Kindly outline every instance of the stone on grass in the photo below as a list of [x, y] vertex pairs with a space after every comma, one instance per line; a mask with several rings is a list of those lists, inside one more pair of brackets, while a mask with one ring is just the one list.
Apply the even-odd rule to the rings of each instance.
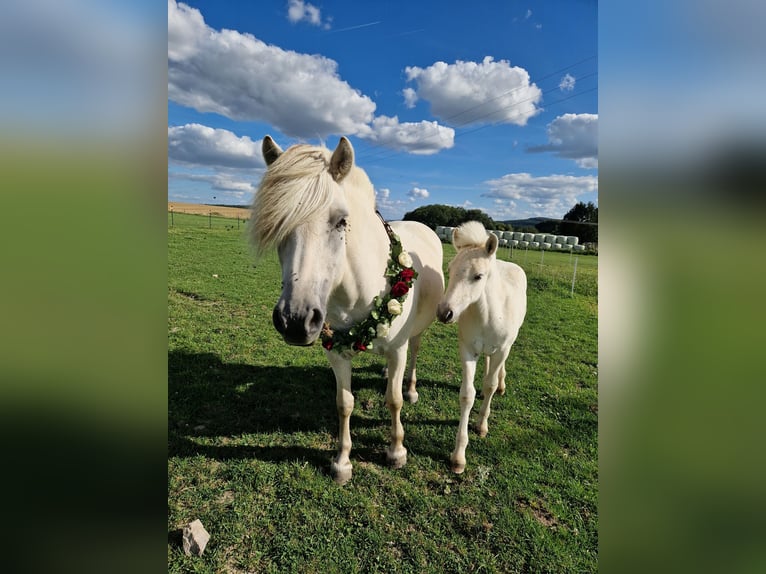
[[186, 555], [202, 555], [210, 537], [209, 533], [205, 529], [199, 519], [197, 519], [185, 526], [182, 533], [183, 549]]

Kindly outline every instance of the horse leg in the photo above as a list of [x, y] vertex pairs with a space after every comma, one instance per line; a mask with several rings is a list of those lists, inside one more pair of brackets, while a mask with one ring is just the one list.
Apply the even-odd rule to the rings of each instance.
[[350, 420], [354, 404], [354, 399], [351, 389], [351, 361], [343, 358], [332, 352], [326, 352], [336, 379], [336, 403], [339, 421], [338, 451], [331, 464], [331, 474], [334, 480], [341, 485], [346, 483], [352, 477], [352, 465], [349, 457], [351, 449]]
[[404, 430], [400, 418], [403, 403], [402, 382], [406, 363], [407, 349], [408, 345], [406, 344], [387, 353], [388, 373], [385, 401], [392, 417], [391, 434], [391, 443], [387, 451], [387, 460], [389, 465], [394, 468], [402, 468], [407, 462], [407, 449], [403, 446]]
[[417, 402], [419, 397], [416, 387], [417, 378], [416, 371], [417, 358], [421, 343], [421, 335], [416, 336], [411, 338], [409, 342], [410, 354], [410, 370], [407, 390], [403, 394], [404, 398], [409, 402], [413, 404]]
[[473, 383], [476, 370], [476, 357], [471, 353], [461, 348], [460, 352], [462, 361], [462, 381], [460, 391], [460, 419], [457, 432], [455, 448], [451, 455], [451, 470], [457, 474], [462, 473], [465, 469], [466, 463], [465, 452], [468, 442], [468, 423], [471, 409], [475, 399], [476, 391]]
[[476, 427], [479, 436], [484, 437], [488, 434], [488, 419], [490, 412], [490, 406], [493, 395], [498, 388], [501, 371], [504, 373], [504, 364], [510, 349], [503, 349], [491, 356], [488, 369], [484, 376], [483, 383], [483, 393], [484, 397], [479, 412], [478, 421]]
[[506, 376], [506, 372], [505, 361], [504, 361], [499, 371], [498, 376], [498, 380], [497, 393], [504, 396], [506, 388], [506, 381], [505, 383]]

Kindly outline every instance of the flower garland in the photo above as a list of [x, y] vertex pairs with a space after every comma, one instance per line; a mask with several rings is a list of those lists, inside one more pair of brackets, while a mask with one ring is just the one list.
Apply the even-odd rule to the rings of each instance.
[[384, 220], [385, 227], [390, 239], [390, 255], [385, 274], [390, 280], [391, 287], [388, 293], [383, 296], [376, 296], [373, 302], [374, 307], [367, 317], [346, 330], [331, 330], [329, 324], [325, 323], [321, 333], [322, 346], [328, 351], [332, 350], [341, 353], [345, 351], [360, 352], [373, 349], [373, 339], [386, 337], [389, 332], [391, 321], [402, 313], [404, 302], [418, 274], [412, 267], [413, 262], [410, 255], [403, 248], [401, 240]]

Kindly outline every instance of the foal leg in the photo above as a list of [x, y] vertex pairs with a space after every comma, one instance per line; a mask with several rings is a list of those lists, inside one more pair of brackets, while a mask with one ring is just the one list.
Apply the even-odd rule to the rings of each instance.
[[476, 356], [461, 347], [460, 351], [462, 363], [462, 381], [460, 391], [460, 419], [457, 432], [455, 448], [451, 455], [451, 470], [457, 474], [462, 473], [465, 469], [466, 463], [465, 452], [468, 442], [468, 423], [471, 409], [475, 399], [476, 391], [473, 383], [476, 370]]
[[388, 374], [385, 401], [392, 417], [391, 434], [391, 442], [387, 452], [387, 460], [389, 465], [394, 468], [401, 468], [407, 463], [407, 449], [403, 446], [404, 430], [400, 418], [401, 409], [403, 404], [402, 383], [406, 362], [407, 349], [408, 345], [406, 344], [399, 348], [392, 350], [386, 354], [388, 365]]
[[421, 343], [421, 335], [417, 335], [409, 340], [410, 350], [410, 366], [409, 379], [407, 389], [403, 394], [404, 398], [409, 402], [413, 404], [417, 402], [419, 397], [416, 387], [417, 378], [416, 371], [417, 358]]
[[328, 358], [336, 378], [336, 403], [339, 421], [338, 451], [331, 464], [331, 474], [334, 480], [341, 485], [346, 483], [352, 477], [352, 465], [349, 458], [351, 447], [350, 424], [350, 417], [353, 411], [354, 399], [351, 389], [351, 361], [340, 357], [337, 353], [325, 352]]
[[479, 411], [478, 420], [476, 427], [479, 436], [484, 437], [488, 434], [488, 419], [490, 412], [490, 406], [492, 398], [499, 385], [499, 378], [502, 370], [504, 376], [504, 364], [510, 349], [502, 349], [490, 357], [489, 367], [484, 376], [483, 383], [483, 393], [484, 397]]

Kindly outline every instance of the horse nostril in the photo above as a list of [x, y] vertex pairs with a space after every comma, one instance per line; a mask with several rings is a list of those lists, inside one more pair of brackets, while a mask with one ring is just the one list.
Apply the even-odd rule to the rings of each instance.
[[272, 321], [275, 328], [280, 334], [284, 334], [287, 328], [286, 321], [280, 310], [278, 306], [276, 306], [273, 311], [272, 316]]
[[444, 320], [445, 322], [449, 322], [453, 318], [454, 314], [452, 310], [450, 309], [448, 309], [444, 314]]
[[323, 326], [324, 320], [324, 315], [320, 309], [316, 308], [312, 310], [308, 323], [309, 331], [319, 330]]

